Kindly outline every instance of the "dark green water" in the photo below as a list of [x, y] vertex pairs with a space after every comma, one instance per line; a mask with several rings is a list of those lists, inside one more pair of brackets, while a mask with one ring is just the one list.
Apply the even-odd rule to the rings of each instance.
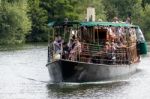
[[69, 83], [65, 84], [48, 84], [49, 80], [50, 80], [47, 68], [45, 67], [47, 60], [47, 48], [46, 44], [31, 44], [29, 45], [21, 46], [16, 49], [12, 47], [13, 48], [0, 48], [0, 49], [4, 51], [0, 51], [0, 99], [59, 99], [112, 99], [150, 99], [150, 85], [150, 54], [149, 52], [147, 56], [143, 56], [138, 68], [138, 72], [132, 76], [127, 78], [125, 78], [109, 81], [103, 81], [85, 84]]

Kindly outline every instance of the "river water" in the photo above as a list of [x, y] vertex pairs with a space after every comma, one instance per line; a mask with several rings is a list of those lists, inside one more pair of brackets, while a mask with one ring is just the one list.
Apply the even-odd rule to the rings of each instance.
[[16, 49], [16, 47], [7, 49], [8, 48], [1, 48], [0, 55], [0, 99], [92, 99], [145, 99], [150, 99], [150, 54], [149, 52], [147, 56], [142, 56], [142, 59], [140, 64], [139, 64], [137, 73], [129, 77], [108, 81], [103, 81], [83, 84], [75, 83], [52, 84], [49, 83], [50, 78], [49, 77], [48, 71], [45, 65], [46, 65], [47, 61], [47, 45], [45, 44], [28, 44]]

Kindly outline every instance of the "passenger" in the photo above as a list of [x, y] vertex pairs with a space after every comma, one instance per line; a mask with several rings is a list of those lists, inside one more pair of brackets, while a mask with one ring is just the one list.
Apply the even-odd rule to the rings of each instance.
[[103, 63], [104, 61], [104, 63], [108, 63], [107, 60], [109, 55], [108, 54], [110, 51], [109, 52], [110, 48], [110, 43], [107, 41], [104, 46], [102, 50], [103, 51], [100, 51], [101, 56], [102, 54], [102, 59], [104, 59]]
[[108, 53], [110, 49], [110, 44], [111, 43], [107, 42], [106, 43], [103, 50], [104, 50], [105, 53]]
[[125, 23], [130, 24], [131, 24], [131, 18], [129, 17], [128, 16], [125, 22]]
[[75, 61], [76, 58], [77, 60], [77, 56], [81, 53], [81, 44], [78, 39], [75, 39], [71, 50], [70, 52], [69, 59], [72, 59], [70, 60]]
[[63, 49], [62, 58], [64, 59], [68, 59], [69, 53], [69, 48], [66, 42], [64, 42], [63, 45]]
[[119, 27], [117, 33], [120, 38], [123, 34], [123, 28], [121, 27]]
[[67, 45], [69, 50], [69, 53], [72, 48], [74, 40], [72, 39], [70, 39]]
[[108, 60], [110, 60], [109, 63], [115, 64], [116, 60], [116, 56], [115, 52], [116, 50], [116, 46], [114, 42], [111, 42], [111, 46], [109, 50], [108, 51]]
[[60, 35], [58, 37], [58, 42], [60, 45], [64, 43], [64, 41]]
[[114, 17], [113, 20], [113, 22], [118, 23], [119, 23], [119, 21], [118, 17]]
[[115, 33], [114, 32], [110, 26], [108, 29], [108, 35], [107, 40], [110, 40], [111, 41], [115, 39], [116, 37]]
[[55, 37], [55, 39], [53, 43], [54, 48], [54, 52], [57, 54], [60, 54], [61, 52], [61, 43], [59, 42], [59, 38], [57, 34]]
[[108, 60], [108, 55], [109, 57], [108, 53], [110, 52], [111, 48], [110, 43], [107, 41], [104, 46], [103, 49], [93, 55], [92, 56], [92, 62], [95, 63], [109, 63], [105, 60]]
[[111, 42], [111, 46], [107, 41], [106, 43], [105, 47], [106, 57], [107, 61], [108, 59], [107, 63], [111, 64], [115, 64], [116, 58], [115, 52], [116, 50], [116, 46], [114, 42]]
[[125, 38], [124, 37], [123, 35], [121, 38], [120, 36], [120, 42], [121, 46], [120, 44], [121, 47], [126, 47], [127, 42]]
[[84, 50], [82, 51], [89, 51], [89, 49], [88, 42], [87, 44], [85, 40], [82, 41], [82, 46], [80, 47]]

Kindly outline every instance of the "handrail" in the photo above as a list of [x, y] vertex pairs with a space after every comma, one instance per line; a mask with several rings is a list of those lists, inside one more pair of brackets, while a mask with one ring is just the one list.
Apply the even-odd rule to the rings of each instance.
[[48, 62], [51, 62], [53, 60], [54, 56], [53, 57], [54, 53], [54, 50], [53, 43], [49, 43], [48, 46]]
[[[122, 47], [118, 48], [113, 52], [107, 52], [103, 51], [103, 45], [93, 44], [92, 44], [81, 42], [82, 51], [80, 52], [74, 52], [72, 58], [69, 58], [69, 55], [66, 55], [65, 58], [62, 56], [66, 54], [63, 53], [63, 48], [61, 47], [60, 59], [70, 60], [71, 61], [86, 62], [98, 64], [104, 63], [103, 64], [131, 64], [131, 63], [136, 61], [135, 58], [136, 60], [138, 56], [137, 53], [136, 48], [136, 44], [132, 44], [131, 46], [127, 47]], [[50, 59], [47, 59], [52, 61], [56, 60], [54, 58], [54, 54], [56, 54], [53, 49], [55, 49], [52, 47], [54, 47], [52, 43], [50, 44], [49, 53]]]

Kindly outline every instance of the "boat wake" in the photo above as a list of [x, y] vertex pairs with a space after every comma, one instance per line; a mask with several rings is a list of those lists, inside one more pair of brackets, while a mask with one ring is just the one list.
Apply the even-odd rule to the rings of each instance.
[[61, 88], [61, 86], [65, 87], [66, 85], [66, 87], [73, 86], [88, 85], [102, 85], [107, 84], [120, 83], [127, 82], [130, 80], [111, 80], [107, 81], [103, 81], [89, 82], [76, 83], [74, 82], [68, 82], [54, 83], [50, 82], [49, 81], [48, 86], [54, 86], [52, 85], [56, 86], [60, 86]]

